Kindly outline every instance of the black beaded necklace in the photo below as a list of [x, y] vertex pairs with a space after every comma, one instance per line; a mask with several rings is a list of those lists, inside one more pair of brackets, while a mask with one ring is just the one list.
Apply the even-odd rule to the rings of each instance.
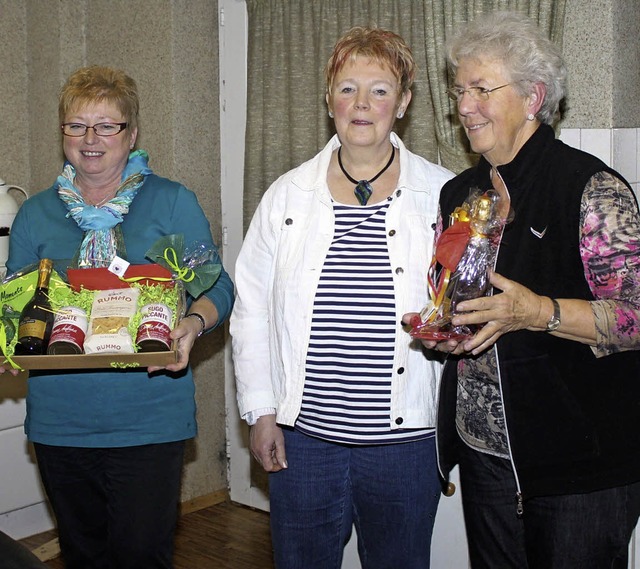
[[338, 163], [343, 173], [350, 182], [356, 184], [354, 192], [358, 200], [361, 205], [366, 205], [373, 191], [371, 184], [376, 180], [389, 168], [393, 161], [395, 156], [395, 148], [392, 144], [392, 152], [389, 160], [385, 166], [372, 178], [369, 180], [362, 180], [358, 181], [348, 174], [343, 165], [341, 158], [341, 146], [338, 151]]

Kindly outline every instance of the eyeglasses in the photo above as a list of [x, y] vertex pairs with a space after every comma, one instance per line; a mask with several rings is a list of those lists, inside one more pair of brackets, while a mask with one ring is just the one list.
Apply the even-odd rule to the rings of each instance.
[[125, 122], [121, 123], [99, 123], [91, 126], [80, 123], [65, 123], [60, 126], [64, 135], [72, 137], [80, 137], [84, 136], [89, 128], [93, 129], [96, 135], [105, 137], [117, 135], [129, 125]]
[[470, 87], [466, 89], [459, 87], [449, 87], [446, 92], [451, 99], [457, 102], [461, 101], [465, 93], [469, 93], [472, 98], [477, 101], [488, 101], [490, 93], [510, 85], [509, 83], [490, 89], [482, 87]]

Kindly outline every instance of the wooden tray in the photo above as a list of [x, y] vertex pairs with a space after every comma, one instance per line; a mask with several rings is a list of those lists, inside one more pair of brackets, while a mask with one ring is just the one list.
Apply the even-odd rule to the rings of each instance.
[[47, 370], [70, 369], [124, 368], [145, 368], [151, 366], [164, 366], [177, 361], [178, 355], [176, 351], [167, 351], [163, 352], [148, 352], [132, 354], [94, 354], [60, 355], [16, 356], [11, 359], [24, 370]]

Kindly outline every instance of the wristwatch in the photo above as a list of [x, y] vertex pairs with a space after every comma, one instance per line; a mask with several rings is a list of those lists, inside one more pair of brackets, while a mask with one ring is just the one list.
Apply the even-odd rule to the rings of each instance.
[[190, 312], [183, 317], [185, 318], [192, 317], [197, 319], [200, 323], [201, 324], [201, 328], [197, 335], [198, 339], [205, 332], [206, 328], [206, 322], [203, 316], [200, 314], [196, 312]]
[[551, 332], [557, 330], [560, 325], [561, 321], [560, 314], [560, 308], [559, 304], [556, 299], [551, 299], [553, 304], [554, 311], [553, 314], [547, 323], [546, 330], [547, 332]]

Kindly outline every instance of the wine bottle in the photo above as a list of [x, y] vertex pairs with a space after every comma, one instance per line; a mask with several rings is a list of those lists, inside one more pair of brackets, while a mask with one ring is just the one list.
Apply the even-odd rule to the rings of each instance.
[[18, 340], [15, 346], [15, 355], [39, 355], [46, 354], [47, 346], [51, 333], [54, 317], [48, 296], [49, 283], [53, 264], [50, 259], [41, 259], [38, 268], [38, 278], [36, 291], [30, 301], [24, 306], [19, 320], [18, 333]]

